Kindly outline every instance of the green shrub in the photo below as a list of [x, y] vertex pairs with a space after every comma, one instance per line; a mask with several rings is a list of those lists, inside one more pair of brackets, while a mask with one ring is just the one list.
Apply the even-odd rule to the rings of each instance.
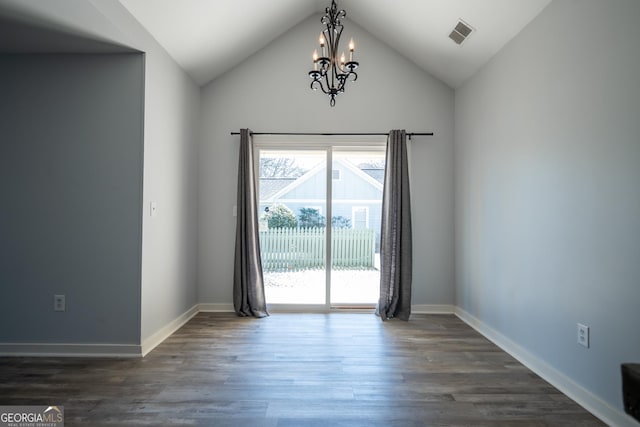
[[277, 228], [295, 228], [299, 224], [293, 211], [286, 206], [281, 204], [277, 204], [267, 210], [267, 212], [262, 217], [267, 220], [268, 226], [270, 229]]

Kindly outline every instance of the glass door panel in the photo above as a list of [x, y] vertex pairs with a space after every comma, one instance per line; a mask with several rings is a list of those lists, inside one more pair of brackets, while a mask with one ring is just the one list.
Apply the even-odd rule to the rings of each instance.
[[260, 242], [267, 304], [304, 304], [325, 305], [327, 300], [326, 271], [326, 216], [327, 150], [285, 150], [259, 149], [259, 200]]
[[385, 164], [385, 153], [383, 147], [365, 151], [344, 151], [334, 150], [332, 154], [331, 189], [331, 251], [330, 302], [332, 306], [373, 306], [378, 302], [380, 274], [380, 240], [382, 196]]

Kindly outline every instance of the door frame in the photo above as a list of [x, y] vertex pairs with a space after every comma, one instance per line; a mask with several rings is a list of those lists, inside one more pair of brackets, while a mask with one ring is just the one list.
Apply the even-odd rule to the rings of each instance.
[[[325, 199], [326, 218], [331, 222], [332, 214], [333, 153], [343, 151], [369, 151], [373, 148], [385, 149], [387, 136], [350, 136], [318, 135], [253, 135], [254, 145], [254, 168], [255, 176], [259, 177], [260, 150], [325, 151], [326, 189]], [[331, 304], [331, 255], [332, 229], [330, 225], [326, 229], [325, 246], [326, 250], [325, 257], [325, 304], [302, 304], [298, 303], [288, 304], [279, 303], [273, 304], [267, 303], [269, 310], [275, 312], [291, 312], [322, 313], [333, 311], [342, 311], [373, 312], [374, 308], [371, 304], [363, 303], [339, 304]]]

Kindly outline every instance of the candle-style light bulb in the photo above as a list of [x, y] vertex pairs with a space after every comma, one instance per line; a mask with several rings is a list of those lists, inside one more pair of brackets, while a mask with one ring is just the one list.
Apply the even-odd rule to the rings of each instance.
[[355, 49], [355, 45], [353, 39], [351, 39], [349, 43], [350, 59], [350, 61], [353, 61], [353, 53]]
[[319, 42], [322, 50], [322, 56], [325, 57], [325, 38], [323, 34], [324, 33], [321, 33], [319, 38]]
[[318, 55], [317, 50], [314, 50], [313, 54], [313, 58], [314, 70], [317, 71], [317, 65]]
[[345, 57], [345, 56], [344, 52], [342, 52], [340, 60], [341, 62], [342, 67], [344, 68], [345, 62], [346, 62]]

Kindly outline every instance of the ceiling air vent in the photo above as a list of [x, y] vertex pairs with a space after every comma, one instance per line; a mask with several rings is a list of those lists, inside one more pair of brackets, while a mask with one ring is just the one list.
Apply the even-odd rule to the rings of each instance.
[[455, 27], [449, 35], [449, 38], [453, 40], [456, 44], [461, 45], [466, 39], [473, 31], [473, 28], [463, 21], [459, 20]]

